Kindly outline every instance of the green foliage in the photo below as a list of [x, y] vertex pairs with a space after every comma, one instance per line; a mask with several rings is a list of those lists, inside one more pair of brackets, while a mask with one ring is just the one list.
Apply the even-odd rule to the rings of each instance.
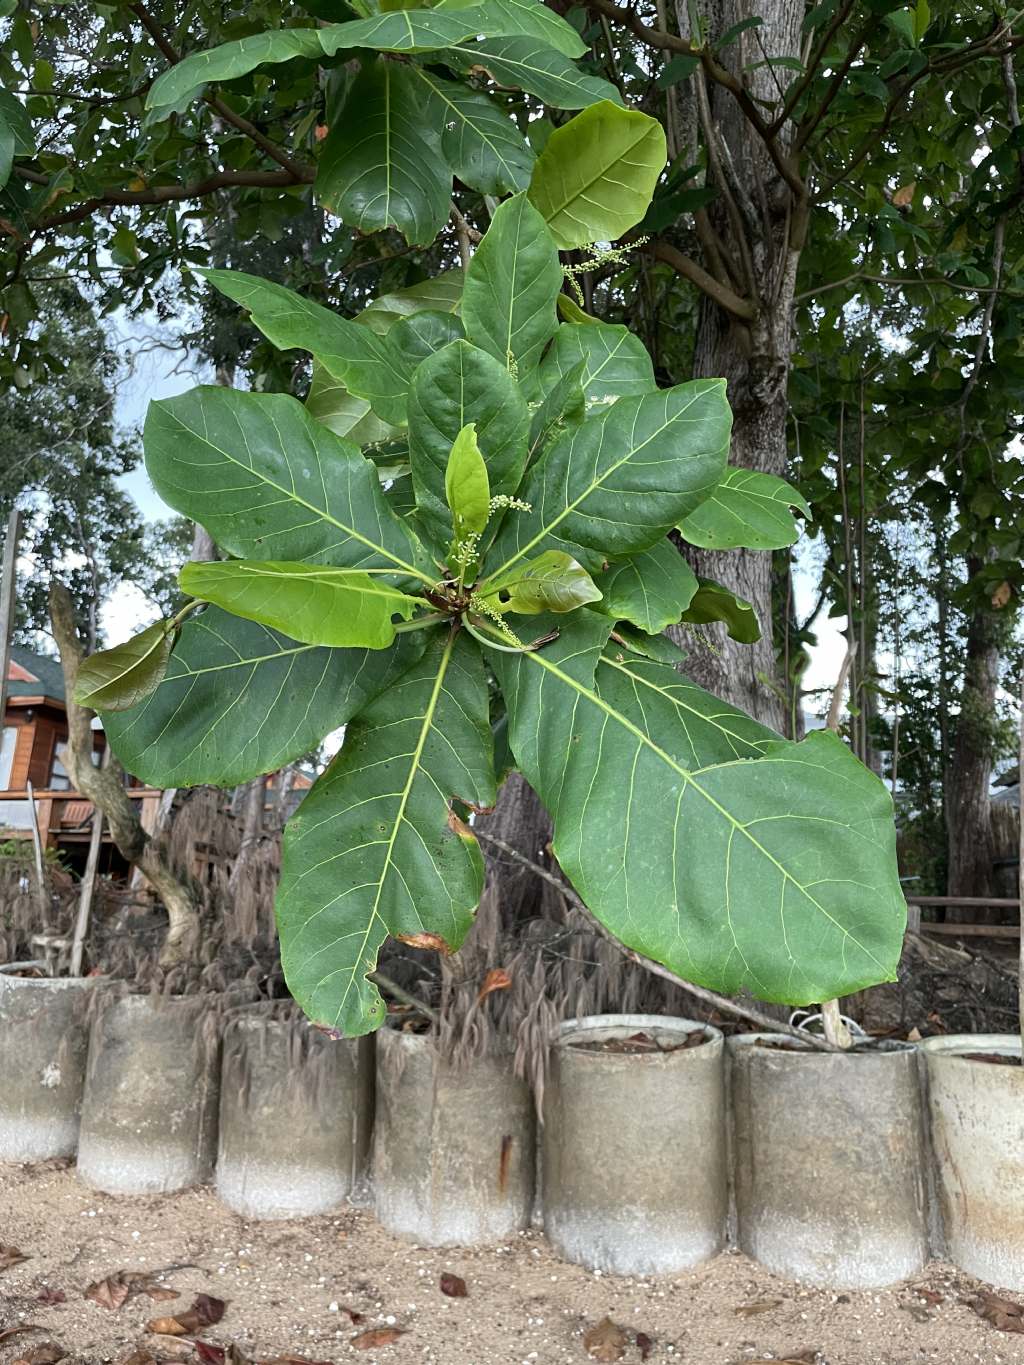
[[830, 735], [791, 744], [682, 677], [661, 628], [709, 611], [715, 585], [699, 585], [669, 536], [728, 480], [729, 411], [723, 381], [703, 380], [662, 388], [622, 330], [557, 321], [558, 250], [541, 216], [522, 193], [502, 205], [470, 266], [458, 312], [468, 336], [416, 354], [396, 339], [407, 318], [379, 333], [355, 322], [336, 330], [323, 312], [253, 279], [215, 276], [219, 289], [246, 300], [267, 336], [344, 369], [345, 383], [401, 353], [390, 412], [404, 411], [389, 451], [341, 439], [291, 396], [204, 388], [152, 406], [146, 430], [147, 467], [170, 505], [202, 522], [233, 560], [187, 567], [182, 578], [200, 608], [182, 627], [161, 684], [134, 709], [104, 715], [111, 742], [128, 769], [155, 783], [239, 782], [309, 750], [330, 729], [347, 724], [342, 750], [299, 809], [286, 834], [278, 918], [288, 986], [313, 1019], [353, 1035], [379, 1025], [384, 1007], [368, 978], [387, 935], [418, 936], [453, 949], [463, 941], [482, 888], [483, 864], [474, 836], [455, 811], [487, 809], [497, 797], [492, 722], [506, 716], [511, 758], [549, 808], [559, 860], [597, 916], [626, 943], [702, 984], [800, 1004], [848, 992], [893, 974], [904, 919], [888, 792]]

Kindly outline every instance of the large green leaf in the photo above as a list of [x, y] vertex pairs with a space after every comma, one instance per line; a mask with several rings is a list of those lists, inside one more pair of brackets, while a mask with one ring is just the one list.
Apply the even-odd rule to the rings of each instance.
[[329, 24], [316, 28], [278, 29], [260, 33], [190, 55], [157, 77], [147, 96], [146, 105], [151, 121], [161, 120], [173, 113], [182, 113], [209, 83], [234, 80], [265, 64], [276, 64], [299, 58], [318, 61], [345, 49], [369, 49], [381, 52], [412, 52], [437, 50], [485, 31], [479, 25], [486, 17], [484, 11], [468, 8], [460, 12], [425, 9], [387, 13], [339, 24]]
[[420, 660], [348, 728], [341, 751], [286, 828], [277, 912], [283, 966], [290, 991], [313, 1020], [351, 1035], [366, 1033], [381, 1024], [386, 1011], [377, 991], [366, 979], [387, 936], [427, 935], [453, 949], [462, 944], [483, 886], [483, 863], [473, 834], [452, 816], [451, 803], [455, 798], [477, 807], [489, 807], [496, 798], [487, 681], [478, 649], [465, 635], [444, 632], [435, 637]]
[[155, 786], [168, 787], [209, 783], [229, 787], [276, 769], [313, 751], [327, 733], [348, 722], [370, 699], [408, 668], [422, 648], [422, 632], [402, 636], [391, 651], [326, 649], [298, 643], [267, 628], [211, 606], [185, 623], [170, 657], [163, 683], [140, 705], [129, 711], [104, 714], [104, 728], [116, 754], [130, 773]]
[[443, 537], [451, 533], [451, 521], [445, 496], [445, 474], [452, 445], [465, 425], [475, 424], [478, 443], [485, 459], [492, 494], [510, 494], [518, 487], [526, 460], [529, 413], [525, 400], [503, 364], [465, 341], [457, 341], [429, 358], [415, 373], [409, 399], [409, 451], [418, 504]]
[[906, 921], [896, 861], [891, 799], [882, 784], [831, 733], [819, 732], [798, 744], [784, 741], [686, 681], [667, 665], [614, 652], [599, 658], [610, 624], [584, 610], [564, 620], [558, 639], [536, 651], [492, 656], [508, 708], [511, 745], [516, 761], [553, 816], [555, 856], [589, 907], [621, 941], [697, 983], [731, 994], [745, 989], [766, 1000], [805, 1005], [894, 977]]
[[[582, 57], [589, 49], [576, 29], [541, 0], [484, 0], [475, 6], [480, 26], [476, 31], [484, 35], [525, 35], [544, 40], [546, 44], [571, 58]], [[441, 0], [437, 7], [441, 11], [466, 10], [473, 0]]]
[[[35, 143], [31, 121], [21, 101], [10, 92], [0, 87], [0, 189], [6, 185], [12, 171], [14, 160], [18, 155], [31, 156], [35, 154]], [[518, 188], [524, 187], [529, 178], [528, 173], [526, 179]]]
[[466, 275], [462, 304], [462, 315], [468, 339], [501, 361], [528, 389], [543, 350], [558, 326], [555, 304], [563, 279], [557, 249], [541, 217], [522, 193], [505, 201], [494, 214], [490, 227], [472, 259]]
[[365, 234], [395, 227], [410, 244], [431, 244], [451, 211], [452, 173], [427, 135], [416, 77], [408, 66], [383, 59], [365, 64], [353, 84], [340, 117], [323, 144], [315, 188], [317, 198], [348, 225]]
[[419, 602], [378, 577], [364, 571], [268, 560], [234, 560], [186, 563], [179, 575], [181, 587], [187, 594], [219, 606], [239, 616], [268, 625], [295, 640], [306, 643], [338, 647], [386, 648], [395, 640], [394, 615], [410, 620]]
[[433, 578], [417, 566], [424, 554], [412, 534], [386, 507], [375, 468], [352, 443], [337, 437], [308, 414], [301, 403], [286, 395], [256, 394], [210, 386], [150, 404], [144, 434], [147, 468], [157, 491], [173, 509], [204, 525], [220, 547], [238, 558], [299, 561], [348, 568], [393, 570], [430, 583]]
[[581, 385], [588, 402], [652, 392], [656, 387], [652, 361], [642, 342], [624, 326], [598, 323], [585, 326], [565, 324], [559, 326], [541, 367], [541, 381], [546, 390], [583, 361]]
[[800, 530], [790, 510], [795, 507], [807, 517], [811, 517], [811, 510], [803, 496], [783, 479], [766, 473], [733, 467], [728, 469], [719, 485], [704, 503], [680, 523], [679, 530], [687, 541], [702, 548], [724, 549], [742, 547], [766, 550], [788, 547], [798, 539]]
[[523, 89], [551, 107], [559, 109], [581, 109], [604, 99], [621, 105], [622, 99], [615, 86], [602, 79], [584, 74], [563, 54], [543, 40], [528, 36], [482, 38], [477, 41], [457, 44], [444, 54], [442, 60], [466, 71], [478, 66], [486, 69], [498, 84]]
[[470, 89], [464, 84], [443, 79], [419, 66], [410, 68], [420, 80], [426, 96], [426, 115], [432, 126], [442, 129], [442, 155], [456, 176], [471, 188], [485, 194], [498, 195], [527, 188], [536, 155], [513, 120], [486, 94]]
[[699, 585], [686, 608], [681, 619], [688, 624], [705, 625], [721, 622], [725, 624], [730, 637], [742, 643], [753, 643], [761, 638], [761, 630], [757, 615], [751, 603], [720, 584], [710, 580], [699, 580]]
[[560, 249], [571, 249], [599, 241], [614, 241], [644, 218], [666, 159], [666, 137], [660, 122], [636, 110], [626, 110], [617, 103], [603, 101], [589, 107], [551, 134], [534, 168], [529, 191], [530, 200], [541, 213]]
[[171, 622], [161, 620], [120, 645], [94, 654], [82, 662], [77, 675], [74, 698], [79, 705], [103, 712], [131, 709], [158, 687], [165, 673], [174, 638], [174, 631]]
[[597, 581], [604, 595], [603, 611], [619, 620], [628, 620], [650, 634], [658, 634], [671, 624], [677, 623], [699, 589], [696, 574], [673, 543], [663, 540], [620, 565], [615, 565]]
[[540, 376], [541, 387], [548, 389], [531, 420], [528, 464], [542, 455], [552, 441], [564, 430], [578, 426], [586, 417], [586, 402], [582, 384], [586, 363], [581, 360], [559, 377], [545, 374], [543, 363]]
[[301, 349], [311, 352], [331, 376], [343, 383], [350, 393], [367, 400], [381, 420], [397, 425], [404, 421], [409, 379], [408, 367], [386, 338], [378, 335], [371, 327], [362, 326], [284, 287], [239, 271], [209, 269], [197, 271], [216, 289], [249, 311], [253, 324], [279, 349]]
[[491, 584], [485, 595], [497, 611], [531, 615], [547, 612], [562, 613], [601, 599], [601, 592], [585, 569], [564, 552], [548, 550], [535, 559], [518, 563], [503, 577]]
[[360, 447], [388, 440], [398, 433], [399, 428], [384, 422], [373, 413], [369, 401], [353, 394], [338, 380], [333, 377], [320, 362], [314, 360], [309, 392], [305, 401], [305, 407], [310, 414], [338, 436], [347, 437]]
[[655, 544], [720, 481], [728, 450], [731, 422], [723, 380], [699, 380], [651, 394], [622, 398], [556, 439], [529, 470], [518, 495], [533, 509], [508, 518], [486, 566], [490, 573], [502, 573], [510, 564], [548, 548], [563, 549], [594, 572], [607, 560], [632, 555]]
[[464, 274], [460, 268], [454, 268], [414, 285], [375, 297], [355, 320], [381, 334], [388, 332], [396, 321], [424, 310], [455, 312], [461, 300]]
[[420, 310], [395, 322], [388, 333], [387, 342], [410, 378], [416, 369], [426, 358], [454, 341], [464, 338], [464, 330], [461, 320], [451, 312], [432, 310]]

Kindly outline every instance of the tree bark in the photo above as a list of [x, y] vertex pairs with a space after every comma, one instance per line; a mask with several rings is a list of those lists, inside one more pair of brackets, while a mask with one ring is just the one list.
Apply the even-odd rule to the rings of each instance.
[[[948, 777], [947, 822], [948, 856], [947, 894], [953, 896], [982, 896], [994, 894], [993, 847], [989, 801], [993, 756], [993, 731], [1001, 647], [1005, 630], [1002, 616], [983, 603], [976, 605], [968, 623], [965, 674]], [[975, 562], [968, 566], [972, 578], [981, 566]]]
[[72, 599], [66, 587], [54, 579], [50, 591], [50, 610], [52, 626], [63, 666], [69, 734], [67, 766], [76, 788], [103, 814], [119, 852], [148, 879], [167, 912], [169, 925], [160, 956], [160, 964], [167, 968], [196, 960], [201, 938], [199, 907], [190, 886], [173, 872], [160, 845], [154, 843], [143, 828], [136, 808], [129, 798], [124, 783], [124, 771], [115, 759], [100, 769], [93, 764], [92, 712], [74, 701], [74, 689], [84, 653], [75, 621]]

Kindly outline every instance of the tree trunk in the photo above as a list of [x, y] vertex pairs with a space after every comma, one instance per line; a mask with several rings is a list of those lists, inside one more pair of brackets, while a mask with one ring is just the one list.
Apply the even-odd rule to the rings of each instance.
[[[968, 624], [964, 681], [948, 778], [947, 819], [948, 853], [947, 895], [956, 896], [982, 896], [994, 894], [993, 875], [993, 846], [989, 802], [994, 742], [993, 725], [999, 676], [1000, 651], [1006, 629], [1001, 615], [982, 603], [975, 606]], [[971, 562], [968, 573], [974, 578], [981, 565]]]
[[167, 912], [169, 923], [159, 962], [165, 968], [195, 961], [201, 940], [200, 909], [190, 886], [172, 871], [162, 846], [153, 842], [141, 824], [137, 810], [129, 798], [124, 783], [124, 771], [116, 760], [99, 769], [92, 761], [93, 739], [91, 725], [93, 713], [74, 702], [74, 689], [84, 652], [76, 627], [72, 600], [66, 587], [54, 579], [50, 589], [51, 622], [64, 673], [68, 726], [67, 766], [75, 786], [104, 815], [114, 841], [122, 855], [148, 879]]
[[231, 892], [235, 892], [245, 877], [248, 864], [258, 848], [263, 834], [266, 790], [265, 778], [261, 776], [249, 781], [237, 790], [242, 826], [239, 846], [230, 875], [229, 886]]

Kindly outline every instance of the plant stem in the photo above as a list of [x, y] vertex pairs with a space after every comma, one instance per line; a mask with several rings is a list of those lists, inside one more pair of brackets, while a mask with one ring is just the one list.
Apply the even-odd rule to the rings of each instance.
[[408, 1005], [419, 1012], [436, 1026], [440, 1020], [437, 1012], [385, 975], [377, 971], [368, 974], [368, 979], [403, 1003]]
[[[1024, 1060], [1024, 932], [1022, 932], [1020, 942], [1018, 977], [1019, 997], [1018, 1002], [1019, 1024], [1022, 1047], [1022, 1060]], [[1019, 806], [1018, 876], [1018, 896], [1024, 903], [1024, 806]], [[1022, 790], [1021, 781], [1024, 776], [1024, 673], [1022, 673], [1021, 686], [1021, 706], [1019, 726], [1018, 771], [1018, 795]], [[1024, 923], [1024, 906], [1018, 906], [1018, 915]]]
[[405, 633], [425, 628], [443, 621], [447, 619], [443, 613], [438, 612], [415, 618], [409, 621], [396, 624], [394, 628], [396, 634]]
[[[852, 607], [849, 619], [851, 634], [850, 641], [837, 678], [825, 727], [837, 735], [839, 728], [839, 717], [844, 689], [857, 651], [857, 641], [852, 635]], [[849, 1030], [842, 1019], [837, 998], [821, 1002], [822, 1022], [826, 1040], [835, 1047], [844, 1050], [852, 1047], [852, 1038]]]
[[504, 840], [474, 827], [474, 834], [558, 889], [601, 935], [614, 945], [628, 959], [652, 974], [661, 977], [721, 1011], [746, 1020], [769, 1032], [780, 1033], [796, 1038], [811, 1048], [823, 1051], [835, 1051], [835, 1045], [828, 1040], [781, 1022], [749, 1006], [687, 981], [662, 965], [625, 946], [604, 927], [566, 881], [524, 855]]

